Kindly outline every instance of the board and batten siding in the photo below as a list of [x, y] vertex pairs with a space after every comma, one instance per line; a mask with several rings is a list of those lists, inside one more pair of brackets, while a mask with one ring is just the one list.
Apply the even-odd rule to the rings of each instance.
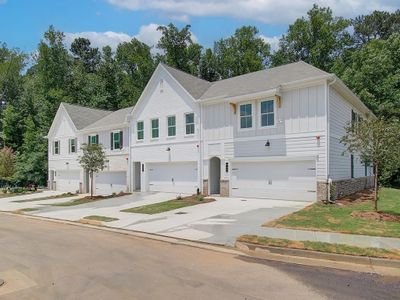
[[[204, 163], [214, 155], [228, 160], [232, 158], [247, 157], [289, 156], [293, 157], [316, 156], [317, 178], [322, 180], [326, 178], [326, 138], [325, 133], [326, 125], [325, 110], [326, 112], [325, 87], [322, 83], [321, 85], [306, 87], [282, 92], [282, 104], [280, 108], [275, 104], [276, 114], [275, 126], [268, 128], [260, 128], [260, 100], [245, 101], [242, 103], [252, 103], [254, 111], [253, 120], [254, 125], [252, 129], [242, 131], [238, 128], [239, 124], [238, 116], [240, 103], [237, 104], [237, 115], [234, 114], [233, 109], [229, 103], [221, 103], [204, 105], [202, 112], [203, 118], [204, 156]], [[265, 146], [266, 140], [270, 140], [270, 147]], [[205, 169], [207, 175], [207, 165]]]
[[[351, 178], [351, 156], [349, 152], [347, 152], [345, 146], [339, 141], [345, 134], [345, 127], [349, 125], [351, 121], [351, 117], [352, 109], [358, 113], [356, 109], [351, 106], [336, 90], [330, 87], [329, 94], [329, 106], [330, 112], [329, 121], [330, 125], [329, 164], [329, 176], [334, 180], [348, 179]], [[354, 177], [365, 177], [365, 168], [360, 159], [356, 154], [354, 157]], [[368, 169], [368, 173], [370, 174], [370, 169]]]

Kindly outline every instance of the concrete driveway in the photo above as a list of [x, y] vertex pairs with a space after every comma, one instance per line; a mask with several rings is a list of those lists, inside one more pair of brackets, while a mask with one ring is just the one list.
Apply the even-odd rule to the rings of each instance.
[[[58, 207], [46, 205], [52, 203], [68, 201], [74, 198], [15, 203], [13, 198], [0, 199], [0, 210], [12, 211], [25, 208], [35, 208], [39, 209], [28, 213], [30, 214], [44, 217], [76, 221], [90, 215], [98, 215], [117, 218], [120, 220], [104, 223], [104, 225], [112, 227], [158, 234], [185, 239], [228, 245], [233, 245], [237, 236], [244, 234], [262, 234], [265, 229], [260, 226], [264, 223], [303, 208], [310, 204], [304, 202], [258, 199], [231, 198], [215, 197], [217, 201], [152, 215], [120, 212], [124, 209], [171, 200], [175, 198], [175, 194], [167, 193], [139, 193], [100, 201], [81, 205], [66, 207]], [[53, 192], [43, 192], [42, 197], [46, 195]]]

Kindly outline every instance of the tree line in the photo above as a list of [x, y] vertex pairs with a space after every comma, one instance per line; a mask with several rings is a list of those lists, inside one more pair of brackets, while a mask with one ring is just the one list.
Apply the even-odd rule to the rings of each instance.
[[136, 39], [121, 43], [114, 51], [109, 45], [100, 49], [92, 46], [90, 39], [76, 38], [67, 49], [64, 34], [50, 25], [32, 56], [0, 43], [0, 148], [8, 147], [4, 152], [10, 155], [10, 147], [15, 158], [14, 172], [10, 180], [17, 184], [37, 183], [45, 185], [47, 172], [47, 142], [45, 138], [60, 102], [64, 102], [109, 110], [114, 110], [134, 105], [160, 61], [198, 77], [211, 81], [224, 79], [300, 60], [307, 62], [325, 71], [334, 73], [344, 81], [377, 116], [400, 118], [400, 11], [393, 12], [375, 11], [369, 15], [362, 15], [352, 19], [335, 16], [331, 9], [314, 5], [305, 16], [294, 21], [280, 40], [277, 51], [271, 51], [271, 47], [262, 37], [255, 26], [245, 26], [237, 29], [233, 35], [214, 42], [213, 48], [206, 48], [193, 40], [189, 24], [180, 29], [173, 24], [157, 28], [163, 35], [154, 49]]

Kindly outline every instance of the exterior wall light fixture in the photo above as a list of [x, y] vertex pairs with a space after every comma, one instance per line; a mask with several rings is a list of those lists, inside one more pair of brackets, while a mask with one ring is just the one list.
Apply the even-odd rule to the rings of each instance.
[[171, 151], [171, 148], [169, 147], [167, 147], [166, 151]]
[[270, 147], [270, 142], [268, 139], [265, 144], [266, 147]]

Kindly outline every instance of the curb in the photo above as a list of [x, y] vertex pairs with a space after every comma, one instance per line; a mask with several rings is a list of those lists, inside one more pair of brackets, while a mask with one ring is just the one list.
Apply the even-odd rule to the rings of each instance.
[[256, 244], [244, 242], [240, 242], [236, 241], [235, 246], [238, 249], [247, 253], [258, 254], [274, 254], [313, 259], [326, 260], [334, 262], [348, 263], [369, 266], [374, 267], [397, 268], [400, 270], [400, 260], [391, 259], [349, 255], [330, 253], [299, 249], [279, 247], [267, 246]]
[[[304, 256], [294, 255], [293, 252], [286, 252], [287, 248], [281, 248], [271, 249], [259, 247], [261, 245], [251, 244], [247, 245], [241, 242], [236, 242], [235, 247], [210, 243], [201, 241], [194, 241], [138, 231], [96, 225], [60, 219], [50, 218], [25, 214], [17, 214], [10, 212], [0, 211], [0, 213], [5, 215], [21, 217], [29, 219], [45, 221], [49, 222], [93, 229], [125, 235], [155, 241], [178, 245], [187, 246], [195, 248], [244, 257], [262, 259], [287, 263], [291, 263], [301, 265], [317, 267], [323, 267], [343, 270], [368, 273], [373, 273], [390, 276], [400, 276], [400, 267], [393, 267], [393, 263], [390, 259], [390, 265], [382, 266], [374, 266], [368, 257], [361, 263], [354, 263], [354, 257], [349, 261], [331, 260], [324, 258], [316, 258], [314, 251], [308, 257]], [[340, 257], [341, 255], [335, 254]], [[306, 250], [303, 251], [311, 252]]]

